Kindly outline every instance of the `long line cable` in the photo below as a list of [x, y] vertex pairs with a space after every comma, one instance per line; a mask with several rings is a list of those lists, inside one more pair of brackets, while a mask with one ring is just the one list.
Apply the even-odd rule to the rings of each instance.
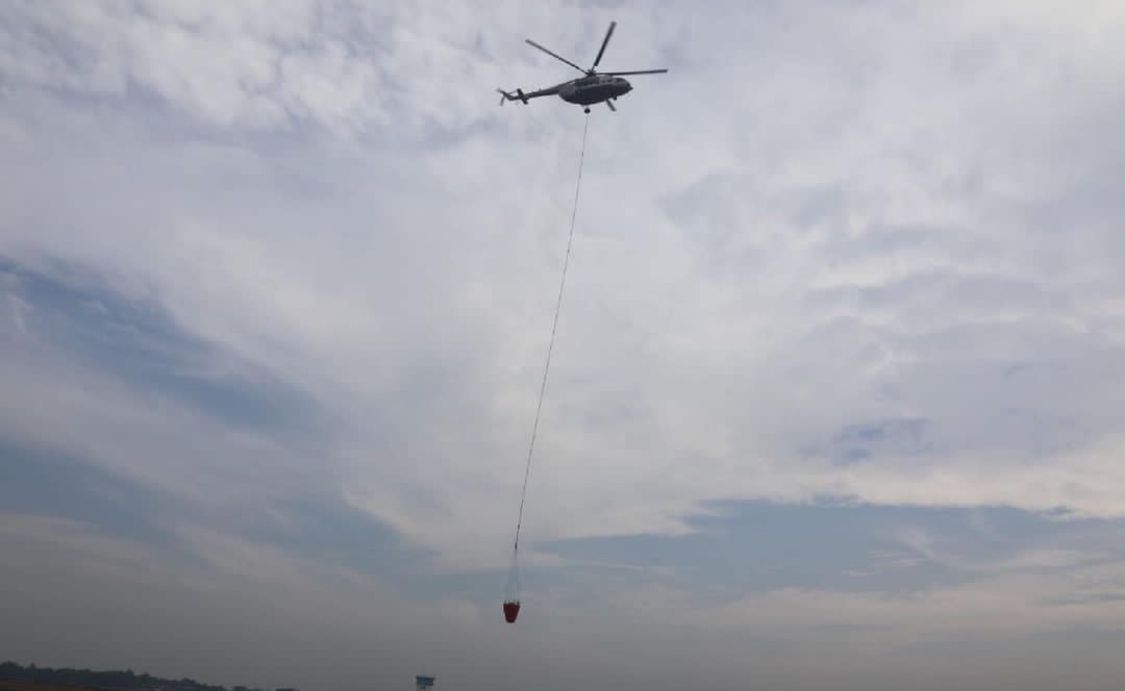
[[541, 415], [564, 294], [567, 274], [571, 255], [576, 222], [589, 121], [587, 114], [584, 125], [567, 245], [561, 275], [556, 304], [539, 393], [528, 450], [514, 541], [513, 559], [518, 552], [520, 534], [529, 478]]

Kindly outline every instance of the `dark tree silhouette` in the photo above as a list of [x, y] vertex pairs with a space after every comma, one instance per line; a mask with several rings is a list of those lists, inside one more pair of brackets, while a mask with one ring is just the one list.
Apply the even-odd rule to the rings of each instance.
[[[165, 679], [146, 674], [136, 674], [132, 670], [116, 671], [100, 671], [66, 668], [57, 669], [38, 667], [34, 664], [23, 666], [17, 663], [9, 661], [0, 663], [0, 681], [87, 687], [107, 691], [145, 690], [158, 691], [229, 691], [225, 686], [203, 684], [193, 679], [185, 678], [178, 680]], [[264, 691], [237, 685], [233, 691]]]

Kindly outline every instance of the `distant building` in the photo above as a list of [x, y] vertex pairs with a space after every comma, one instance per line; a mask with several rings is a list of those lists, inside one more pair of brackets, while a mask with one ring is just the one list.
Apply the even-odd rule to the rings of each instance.
[[435, 685], [435, 676], [416, 676], [415, 681], [416, 687], [416, 691], [420, 691], [431, 688]]

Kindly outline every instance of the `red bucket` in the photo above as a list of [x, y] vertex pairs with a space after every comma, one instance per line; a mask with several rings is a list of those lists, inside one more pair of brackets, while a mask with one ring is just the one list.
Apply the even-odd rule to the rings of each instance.
[[507, 623], [514, 623], [518, 616], [520, 609], [520, 602], [517, 600], [512, 600], [503, 602], [503, 610], [505, 619]]

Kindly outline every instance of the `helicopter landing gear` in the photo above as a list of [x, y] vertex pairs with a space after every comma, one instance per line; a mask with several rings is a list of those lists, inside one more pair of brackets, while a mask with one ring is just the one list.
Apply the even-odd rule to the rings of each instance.
[[584, 113], [588, 114], [591, 112], [589, 107], [584, 107]]

